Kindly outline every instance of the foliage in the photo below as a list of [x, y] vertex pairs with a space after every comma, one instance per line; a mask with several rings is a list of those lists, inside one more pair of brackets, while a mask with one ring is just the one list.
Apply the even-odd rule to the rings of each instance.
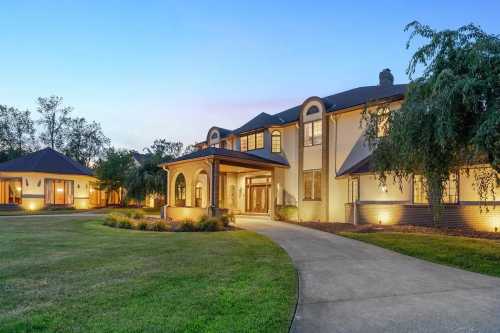
[[104, 153], [105, 149], [110, 143], [110, 139], [103, 134], [100, 124], [94, 121], [89, 123], [83, 118], [75, 118], [69, 120], [67, 126], [68, 126], [63, 151], [67, 156], [74, 159], [89, 168], [93, 162]]
[[282, 206], [277, 209], [277, 216], [279, 220], [286, 221], [296, 221], [298, 218], [298, 211], [297, 206], [291, 205], [284, 205], [286, 206]]
[[57, 149], [59, 150], [63, 148], [65, 141], [66, 128], [70, 122], [69, 114], [72, 112], [72, 107], [67, 106], [65, 107], [62, 106], [63, 98], [56, 96], [51, 96], [49, 97], [40, 97], [37, 99], [38, 105], [37, 109], [41, 116], [41, 118], [38, 122], [43, 127], [43, 131], [40, 135], [40, 139], [42, 143], [49, 146], [53, 149]]
[[35, 130], [34, 123], [28, 110], [22, 111], [12, 107], [8, 107], [4, 105], [0, 105], [0, 161], [3, 161], [15, 158], [36, 150], [37, 146], [35, 138]]
[[127, 197], [139, 201], [143, 201], [149, 195], [163, 195], [166, 191], [166, 173], [159, 165], [179, 157], [182, 150], [183, 144], [179, 142], [169, 142], [164, 139], [156, 139], [151, 147], [144, 149], [148, 153], [143, 156], [143, 160], [140, 165], [130, 169], [126, 179]]
[[197, 230], [207, 232], [221, 231], [224, 230], [224, 225], [221, 219], [219, 218], [208, 218], [210, 219], [203, 220], [198, 222], [196, 228], [197, 226]]
[[177, 231], [184, 232], [192, 232], [196, 231], [197, 228], [195, 222], [189, 219], [185, 219], [185, 220], [181, 222], [177, 230]]
[[[496, 172], [484, 173], [479, 182], [483, 185], [476, 188], [482, 198], [486, 198], [485, 191], [497, 180], [500, 167], [500, 42], [498, 36], [487, 34], [475, 25], [468, 25], [455, 30], [436, 31], [417, 22], [411, 22], [405, 30], [412, 30], [407, 46], [417, 37], [430, 41], [418, 48], [410, 61], [407, 72], [411, 80], [404, 102], [400, 110], [387, 113], [387, 105], [374, 109], [367, 105], [363, 114], [363, 121], [366, 128], [366, 140], [373, 150], [373, 163], [381, 182], [385, 183], [390, 172], [401, 185], [411, 174], [422, 174], [426, 180], [426, 190], [433, 209], [435, 223], [439, 222], [442, 205], [442, 197], [444, 184], [452, 173], [479, 163], [489, 163]], [[419, 65], [424, 67], [420, 77], [412, 79]], [[378, 137], [381, 123], [386, 136]]]
[[128, 151], [122, 150], [118, 150], [111, 148], [106, 150], [104, 156], [96, 162], [95, 172], [100, 181], [101, 189], [108, 191], [120, 191], [124, 188], [126, 180], [126, 175], [133, 166], [133, 163], [131, 155]]

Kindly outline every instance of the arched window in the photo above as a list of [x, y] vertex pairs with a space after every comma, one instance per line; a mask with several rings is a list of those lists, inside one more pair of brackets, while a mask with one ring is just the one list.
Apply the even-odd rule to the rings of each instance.
[[272, 152], [275, 153], [280, 153], [281, 151], [281, 132], [279, 131], [273, 131], [272, 134]]
[[181, 207], [185, 206], [186, 196], [186, 181], [184, 176], [182, 173], [177, 176], [175, 183], [175, 204], [177, 207]]
[[214, 131], [211, 136], [211, 139], [217, 139], [218, 137], [218, 133], [215, 131]]
[[312, 106], [307, 110], [306, 115], [310, 115], [315, 114], [319, 112], [319, 110], [317, 106]]

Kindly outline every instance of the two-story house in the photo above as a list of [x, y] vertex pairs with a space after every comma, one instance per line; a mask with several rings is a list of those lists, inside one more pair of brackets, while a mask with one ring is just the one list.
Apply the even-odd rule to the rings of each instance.
[[[321, 221], [392, 224], [397, 223], [414, 223], [427, 224], [432, 222], [432, 216], [428, 206], [422, 177], [416, 175], [401, 187], [397, 184], [389, 183], [382, 188], [370, 167], [370, 151], [365, 143], [361, 121], [362, 113], [366, 106], [376, 108], [383, 104], [389, 112], [398, 109], [405, 98], [406, 84], [395, 84], [389, 69], [380, 72], [378, 85], [356, 88], [325, 97], [309, 97], [300, 105], [275, 114], [261, 113], [238, 128], [231, 130], [219, 127], [211, 127], [204, 141], [197, 145], [198, 150], [162, 165], [168, 173], [168, 198], [164, 213], [168, 217], [177, 220], [187, 218], [196, 219], [203, 215], [215, 215], [225, 210], [237, 214], [267, 214], [275, 218], [277, 208], [284, 206], [296, 206], [298, 221]], [[499, 209], [482, 214], [479, 208], [479, 198], [472, 186], [472, 176], [452, 176], [448, 183], [444, 201], [447, 205], [444, 219], [486, 230], [500, 227]]]

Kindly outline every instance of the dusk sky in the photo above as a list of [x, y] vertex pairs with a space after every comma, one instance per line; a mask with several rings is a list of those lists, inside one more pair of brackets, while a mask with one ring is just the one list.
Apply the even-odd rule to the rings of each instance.
[[354, 87], [377, 84], [380, 70], [389, 66], [397, 83], [408, 82], [405, 70], [412, 51], [404, 48], [409, 34], [403, 31], [405, 25], [414, 19], [438, 29], [453, 28], [472, 22], [478, 24], [489, 33], [500, 34], [500, 0], [486, 1], [357, 1], [352, 5], [331, 1], [252, 1], [248, 3], [229, 1], [2, 1], [0, 12], [0, 103], [36, 112], [35, 98], [56, 94], [65, 98], [65, 103], [75, 108], [74, 114], [99, 122], [114, 146], [141, 150], [157, 137], [188, 144], [203, 140], [208, 129], [213, 125], [234, 129], [261, 112], [275, 113], [299, 104], [311, 95], [325, 96]]

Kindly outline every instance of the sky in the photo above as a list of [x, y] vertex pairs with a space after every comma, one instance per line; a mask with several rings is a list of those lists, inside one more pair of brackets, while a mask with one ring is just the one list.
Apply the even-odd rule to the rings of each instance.
[[415, 48], [405, 49], [409, 33], [404, 31], [405, 25], [415, 19], [436, 29], [456, 28], [469, 23], [479, 24], [486, 32], [500, 34], [500, 1], [358, 1], [350, 3], [346, 1], [38, 1], [2, 0], [0, 8], [0, 103], [30, 110], [36, 119], [36, 97], [53, 95], [62, 96], [66, 105], [74, 107], [73, 115], [99, 122], [115, 147], [142, 150], [158, 138], [190, 144], [204, 140], [208, 129], [213, 126], [235, 129], [261, 112], [276, 113], [299, 104], [311, 96], [325, 96], [356, 87], [378, 84], [378, 72], [385, 68], [391, 68], [396, 83], [407, 83], [406, 66]]

